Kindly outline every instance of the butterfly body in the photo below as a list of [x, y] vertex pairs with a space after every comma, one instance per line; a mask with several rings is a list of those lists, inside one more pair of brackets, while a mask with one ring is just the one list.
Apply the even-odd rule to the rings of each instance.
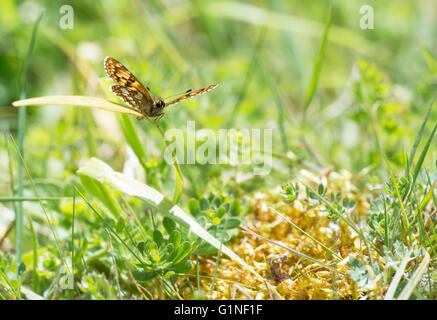
[[118, 96], [131, 107], [145, 116], [160, 119], [164, 114], [165, 107], [206, 92], [216, 87], [218, 84], [211, 85], [207, 87], [193, 91], [191, 89], [185, 92], [185, 94], [173, 100], [167, 102], [160, 98], [153, 98], [148, 88], [141, 84], [129, 70], [116, 60], [108, 56], [104, 61], [105, 72], [117, 84], [111, 86], [111, 91]]

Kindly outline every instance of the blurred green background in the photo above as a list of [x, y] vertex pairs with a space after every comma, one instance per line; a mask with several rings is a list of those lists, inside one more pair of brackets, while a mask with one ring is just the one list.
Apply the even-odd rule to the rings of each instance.
[[[285, 154], [289, 149], [301, 157], [322, 165], [358, 170], [368, 166], [380, 166], [381, 160], [372, 128], [371, 108], [376, 103], [382, 104], [377, 113], [378, 125], [390, 160], [401, 166], [418, 128], [435, 85], [436, 70], [434, 59], [437, 4], [433, 1], [279, 1], [98, 1], [94, 2], [76, 1], [21, 1], [3, 0], [0, 16], [0, 58], [2, 63], [0, 77], [0, 129], [7, 132], [16, 130], [16, 109], [11, 107], [11, 102], [20, 98], [20, 79], [31, 36], [32, 27], [40, 12], [44, 11], [30, 63], [26, 83], [26, 97], [50, 95], [102, 95], [96, 77], [104, 77], [103, 60], [108, 54], [128, 66], [134, 74], [157, 94], [166, 96], [213, 83], [219, 83], [220, 87], [203, 98], [185, 102], [166, 112], [170, 127], [183, 127], [186, 119], [195, 119], [200, 126], [216, 129], [225, 127], [250, 128], [274, 128], [274, 151]], [[80, 129], [86, 118], [70, 119], [71, 114], [58, 107], [29, 108], [28, 132], [40, 132], [29, 138], [29, 152], [45, 153], [43, 149], [60, 149], [66, 144], [81, 141], [63, 134], [41, 143], [32, 140], [45, 139], [41, 131], [48, 133], [62, 123], [69, 124], [64, 129], [71, 133], [72, 120], [79, 140], [85, 138]], [[306, 95], [318, 56], [330, 6], [332, 6], [332, 25], [325, 50], [317, 89], [303, 124], [302, 119]], [[361, 6], [369, 4], [374, 7], [374, 30], [360, 29]], [[60, 25], [64, 13], [60, 13], [61, 5], [71, 5], [74, 11], [73, 29], [62, 29]], [[100, 132], [102, 140], [113, 138], [108, 124], [96, 123], [107, 131]]]

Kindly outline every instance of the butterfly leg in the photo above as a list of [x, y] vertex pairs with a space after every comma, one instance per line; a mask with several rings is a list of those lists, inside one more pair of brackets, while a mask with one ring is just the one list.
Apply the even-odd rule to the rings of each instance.
[[164, 113], [159, 116], [155, 118], [155, 120], [157, 124], [157, 125], [159, 129], [159, 122], [162, 118], [164, 115]]

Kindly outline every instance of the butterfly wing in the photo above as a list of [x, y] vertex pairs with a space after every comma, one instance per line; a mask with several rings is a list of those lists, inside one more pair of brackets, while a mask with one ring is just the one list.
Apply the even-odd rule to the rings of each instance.
[[145, 102], [146, 105], [153, 105], [154, 101], [148, 89], [142, 85], [130, 71], [120, 63], [111, 57], [107, 56], [104, 61], [104, 66], [106, 74], [116, 83], [131, 90], [138, 91], [141, 93], [144, 98], [142, 98]]
[[153, 104], [149, 104], [146, 97], [140, 91], [127, 87], [120, 85], [112, 85], [110, 90], [114, 93], [135, 110], [143, 114], [148, 115], [152, 108]]
[[217, 87], [218, 85], [219, 84], [214, 84], [194, 91], [190, 91], [179, 97], [175, 99], [165, 103], [165, 106], [169, 106], [170, 105], [175, 104], [183, 100], [188, 99], [197, 95], [202, 94], [211, 90]]

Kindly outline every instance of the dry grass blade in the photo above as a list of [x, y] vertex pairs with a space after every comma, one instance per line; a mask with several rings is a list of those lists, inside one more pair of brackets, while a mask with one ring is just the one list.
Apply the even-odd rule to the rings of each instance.
[[87, 107], [103, 109], [103, 110], [122, 113], [131, 114], [140, 117], [145, 117], [140, 113], [127, 107], [110, 102], [105, 99], [95, 97], [77, 96], [46, 96], [42, 97], [38, 97], [15, 101], [11, 104], [15, 107], [27, 106], [32, 105], [57, 105], [72, 106]]

